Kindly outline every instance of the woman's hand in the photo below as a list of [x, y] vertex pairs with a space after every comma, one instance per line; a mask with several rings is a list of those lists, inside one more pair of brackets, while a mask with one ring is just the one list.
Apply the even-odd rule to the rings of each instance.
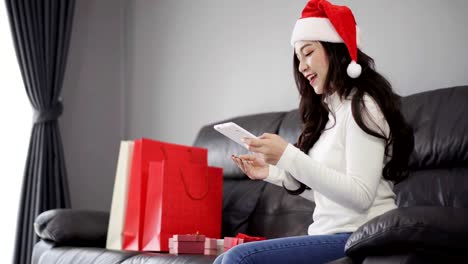
[[264, 133], [260, 137], [256, 138], [244, 138], [243, 141], [247, 146], [249, 150], [255, 153], [260, 153], [264, 157], [264, 161], [269, 164], [276, 165], [281, 157], [288, 144], [289, 143], [279, 136], [275, 134]]
[[232, 155], [231, 158], [243, 172], [245, 174], [252, 180], [262, 180], [268, 177], [269, 173], [269, 165], [261, 158], [259, 154], [251, 155], [253, 154], [248, 154], [244, 155], [240, 155], [239, 157]]

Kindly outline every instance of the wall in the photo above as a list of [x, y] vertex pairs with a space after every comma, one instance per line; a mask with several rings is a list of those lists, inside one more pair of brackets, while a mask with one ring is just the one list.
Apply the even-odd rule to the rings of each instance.
[[342, 1], [334, 1], [341, 4], [348, 3], [354, 12], [358, 23], [363, 30], [364, 38], [364, 45], [363, 50], [375, 59], [378, 70], [388, 77], [397, 92], [404, 95], [445, 87], [468, 84], [468, 76], [466, 72], [468, 65], [466, 48], [468, 44], [468, 32], [466, 28], [468, 21], [466, 14], [468, 7], [468, 1], [460, 0], [445, 1], [431, 0], [396, 1], [381, 0], [367, 1]]
[[84, 209], [109, 210], [112, 194], [113, 182], [120, 140], [123, 134], [123, 109], [122, 95], [124, 78], [122, 65], [123, 47], [123, 1], [109, 0], [90, 1], [86, 0], [77, 0], [76, 8], [68, 61], [63, 90], [64, 113], [59, 122], [61, 128], [73, 208]]
[[[297, 107], [299, 99], [292, 79], [292, 51], [289, 40], [292, 28], [306, 1], [254, 1], [246, 0], [228, 1], [206, 0], [199, 1], [179, 0], [143, 1], [130, 1], [128, 10], [127, 63], [126, 71], [128, 78], [126, 135], [132, 138], [144, 136], [191, 145], [199, 128], [205, 124], [238, 115], [269, 111], [288, 110]], [[363, 32], [363, 50], [375, 59], [378, 70], [390, 80], [399, 94], [406, 95], [427, 90], [468, 83], [466, 52], [468, 37], [466, 33], [468, 2], [463, 0], [443, 1], [434, 0], [396, 1], [381, 0], [365, 1], [333, 1], [333, 3], [350, 5]]]
[[191, 144], [199, 128], [204, 124], [235, 115], [252, 113], [260, 111], [276, 111], [295, 107], [298, 96], [289, 73], [291, 72], [292, 51], [288, 44], [292, 20], [300, 4], [288, 4], [278, 1], [268, 1], [268, 12], [260, 13], [265, 7], [265, 1], [218, 1], [214, 0], [196, 1], [180, 0], [182, 1], [132, 1], [128, 10], [128, 40], [126, 59], [128, 82], [127, 89], [128, 109], [127, 135], [131, 138], [145, 136], [185, 144]]

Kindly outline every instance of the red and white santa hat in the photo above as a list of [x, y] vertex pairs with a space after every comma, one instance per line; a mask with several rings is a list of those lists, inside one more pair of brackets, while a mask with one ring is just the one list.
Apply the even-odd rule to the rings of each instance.
[[357, 48], [360, 47], [360, 33], [352, 12], [348, 7], [342, 6], [334, 5], [325, 0], [310, 0], [305, 7], [300, 18], [296, 23], [292, 34], [291, 43], [294, 47], [295, 42], [302, 40], [319, 41], [338, 43], [343, 43], [346, 45], [351, 58], [351, 62], [347, 69], [347, 74], [352, 78], [356, 78], [360, 76], [362, 68], [357, 62]]

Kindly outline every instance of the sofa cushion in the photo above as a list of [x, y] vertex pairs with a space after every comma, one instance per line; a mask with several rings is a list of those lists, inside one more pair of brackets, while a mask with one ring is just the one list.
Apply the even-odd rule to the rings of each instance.
[[[144, 253], [136, 256], [131, 257], [120, 263], [125, 264], [184, 264], [188, 263], [195, 264], [209, 264], [213, 263], [217, 256], [211, 255], [206, 255], [184, 254], [180, 254], [176, 255], [172, 254], [148, 253]], [[111, 263], [118, 263], [116, 262], [108, 262]]]
[[247, 233], [247, 230], [251, 221], [251, 216], [257, 205], [259, 199], [267, 183], [263, 181], [253, 181], [249, 179], [239, 180], [241, 179], [225, 179], [224, 182], [223, 193], [222, 226], [222, 237], [227, 236], [233, 237], [239, 233]]
[[40, 239], [34, 246], [31, 260], [31, 264], [38, 264], [41, 256], [46, 252], [52, 249], [56, 246], [54, 242], [44, 240]]
[[[459, 263], [468, 263], [468, 257], [461, 255], [443, 254], [439, 254], [436, 252], [412, 252], [398, 255], [380, 256], [370, 256], [365, 258], [362, 264], [436, 264]], [[343, 264], [341, 263], [334, 263], [327, 263], [330, 264]], [[353, 263], [360, 263], [362, 262], [356, 261]]]
[[258, 203], [250, 218], [247, 233], [251, 235], [272, 238], [291, 236], [307, 235], [308, 226], [313, 222], [312, 217], [313, 211], [315, 207], [315, 203], [297, 195], [291, 195], [286, 192], [284, 188], [268, 183], [262, 192]]
[[410, 171], [408, 179], [407, 179], [395, 185], [395, 193], [398, 195], [396, 200], [398, 207], [425, 206], [432, 206], [453, 207], [468, 208], [468, 167], [455, 167], [453, 168], [444, 168], [424, 170]]
[[42, 239], [54, 242], [61, 245], [69, 245], [78, 246], [83, 245], [91, 247], [105, 247], [106, 241], [109, 213], [105, 212], [64, 209], [54, 209], [42, 213], [35, 219], [34, 227], [36, 234]]
[[179, 254], [181, 255], [130, 251], [125, 251], [107, 250], [103, 248], [96, 248], [90, 247], [86, 248], [82, 247], [56, 247], [43, 253], [39, 260], [38, 264], [47, 264], [52, 263], [56, 264], [87, 263], [112, 264], [116, 263], [127, 264], [150, 264], [155, 263], [174, 264], [193, 263], [206, 264], [213, 263], [216, 256], [197, 255], [189, 254]]
[[[108, 250], [104, 248], [86, 247], [72, 247], [63, 246], [50, 249], [44, 252], [40, 257], [37, 264], [64, 264], [87, 263], [97, 263], [101, 264], [122, 263], [127, 260], [132, 259], [133, 255], [138, 261], [139, 252], [123, 251], [118, 251]], [[135, 261], [133, 262], [126, 262], [129, 263], [146, 263], [144, 262]]]
[[361, 257], [367, 255], [383, 255], [396, 254], [414, 251], [449, 252], [463, 252], [463, 250], [468, 250], [468, 224], [468, 209], [462, 208], [438, 207], [427, 207], [422, 206], [418, 207], [397, 208], [374, 218], [362, 226], [351, 235], [348, 240], [345, 247], [345, 251], [347, 255], [355, 257]]
[[413, 127], [414, 133], [414, 150], [410, 158], [410, 167], [420, 169], [429, 168], [462, 166], [468, 163], [468, 118], [465, 117], [468, 112], [468, 86], [461, 86], [459, 87], [447, 88], [424, 92], [408, 96], [402, 98], [402, 111], [407, 122]]
[[282, 121], [279, 129], [278, 134], [280, 136], [290, 143], [293, 144], [297, 143], [297, 142], [302, 131], [302, 123], [298, 108], [296, 109], [288, 112], [287, 112]]

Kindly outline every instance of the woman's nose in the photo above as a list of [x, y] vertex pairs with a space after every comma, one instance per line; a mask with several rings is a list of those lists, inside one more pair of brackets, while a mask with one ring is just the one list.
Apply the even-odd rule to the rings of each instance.
[[308, 65], [302, 62], [300, 62], [299, 65], [299, 71], [302, 73], [306, 70], [308, 66], [306, 66]]

